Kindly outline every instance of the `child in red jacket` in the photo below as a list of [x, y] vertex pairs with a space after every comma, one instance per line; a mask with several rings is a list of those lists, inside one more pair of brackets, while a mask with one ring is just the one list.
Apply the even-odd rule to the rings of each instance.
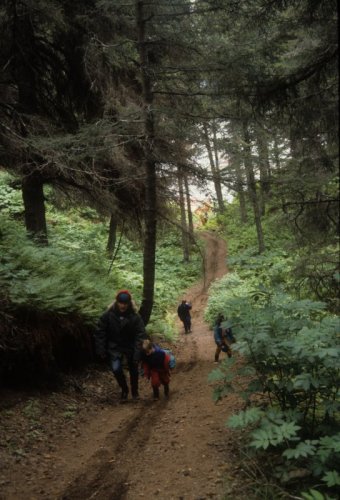
[[169, 396], [170, 370], [169, 365], [170, 357], [166, 352], [159, 347], [154, 345], [150, 340], [144, 340], [142, 346], [142, 353], [141, 360], [145, 378], [151, 379], [151, 383], [153, 390], [153, 395], [155, 400], [159, 400], [159, 389], [160, 385], [164, 385], [164, 394], [167, 399]]

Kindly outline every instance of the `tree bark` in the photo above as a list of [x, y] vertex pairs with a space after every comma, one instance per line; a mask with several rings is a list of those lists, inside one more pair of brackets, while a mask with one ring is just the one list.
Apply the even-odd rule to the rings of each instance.
[[182, 239], [183, 257], [183, 262], [189, 262], [189, 246], [188, 229], [186, 217], [185, 202], [184, 192], [183, 185], [183, 170], [179, 165], [177, 173], [179, 192], [179, 202], [180, 206], [181, 224]]
[[247, 223], [247, 218], [246, 201], [244, 187], [244, 179], [241, 162], [239, 155], [235, 155], [234, 161], [234, 165], [236, 176], [236, 190], [238, 194], [240, 211], [240, 218], [242, 223]]
[[41, 244], [46, 245], [48, 244], [46, 219], [45, 214], [45, 201], [43, 189], [43, 182], [37, 173], [25, 176], [22, 180], [22, 194], [25, 212], [25, 223], [27, 231], [33, 236], [35, 240]]
[[145, 2], [141, 0], [135, 2], [136, 12], [137, 36], [138, 40], [137, 46], [139, 58], [141, 76], [144, 120], [143, 159], [143, 165], [145, 172], [146, 180], [145, 203], [145, 230], [143, 260], [143, 294], [141, 306], [139, 312], [146, 326], [149, 321], [153, 307], [154, 295], [155, 271], [156, 247], [157, 219], [156, 214], [157, 197], [156, 188], [156, 163], [153, 152], [154, 136], [154, 117], [152, 109], [153, 97], [151, 81], [150, 75], [152, 74], [149, 61], [149, 57], [147, 43], [145, 33], [145, 26], [147, 21], [144, 17], [144, 12]]
[[208, 154], [215, 190], [217, 201], [219, 212], [223, 212], [225, 207], [224, 206], [221, 187], [221, 184], [217, 170], [214, 159], [213, 152], [210, 142], [209, 133], [206, 124], [203, 124], [204, 139], [206, 147]]
[[109, 233], [107, 245], [107, 251], [110, 257], [112, 257], [115, 247], [116, 241], [117, 227], [117, 223], [116, 218], [114, 214], [111, 214], [110, 218], [109, 229]]
[[257, 130], [257, 138], [258, 158], [258, 162], [260, 174], [260, 202], [261, 216], [265, 215], [266, 206], [266, 202], [270, 191], [270, 176], [271, 176], [269, 159], [268, 146], [265, 138], [260, 130]]
[[258, 197], [257, 195], [255, 178], [251, 156], [251, 145], [247, 122], [243, 122], [243, 126], [244, 150], [244, 162], [247, 180], [249, 195], [252, 203], [257, 233], [258, 245], [259, 249], [259, 253], [262, 253], [265, 249], [264, 239], [262, 227], [260, 209]]
[[188, 220], [189, 232], [191, 236], [192, 238], [194, 234], [194, 232], [193, 217], [191, 205], [190, 191], [189, 187], [188, 176], [187, 172], [183, 170], [183, 175], [185, 192], [187, 208]]
[[217, 124], [213, 123], [213, 147], [214, 151], [215, 167], [215, 176], [216, 178], [215, 187], [219, 210], [221, 213], [224, 212], [225, 208], [222, 191], [221, 182], [219, 163], [218, 152], [217, 142], [216, 125]]
[[[35, 37], [32, 26], [29, 9], [25, 3], [19, 2], [12, 2], [8, 6], [10, 12], [13, 17], [12, 34], [13, 38], [12, 51], [12, 58], [13, 72], [17, 85], [18, 92], [19, 110], [28, 116], [33, 115], [37, 112], [37, 75], [32, 62], [25, 57], [25, 51], [29, 48], [32, 54], [34, 51], [34, 43]], [[46, 245], [48, 244], [43, 187], [43, 181], [39, 173], [34, 171], [34, 166], [25, 167], [26, 173], [22, 179], [22, 195], [24, 204], [25, 216], [25, 225], [27, 230], [34, 238], [38, 243]], [[21, 122], [21, 131], [23, 136], [27, 135], [25, 124], [25, 118]], [[22, 164], [26, 162], [28, 158], [22, 158]]]
[[279, 171], [281, 167], [280, 154], [279, 148], [277, 135], [274, 135], [273, 150], [274, 162], [275, 160], [275, 165], [277, 172]]
[[241, 159], [242, 153], [239, 146], [239, 135], [234, 127], [231, 128], [231, 132], [233, 143], [233, 150], [230, 156], [231, 161], [231, 165], [234, 170], [236, 179], [235, 185], [235, 189], [238, 195], [239, 204], [240, 212], [240, 219], [242, 223], [247, 223], [247, 217], [246, 200], [244, 186], [245, 183], [244, 172]]

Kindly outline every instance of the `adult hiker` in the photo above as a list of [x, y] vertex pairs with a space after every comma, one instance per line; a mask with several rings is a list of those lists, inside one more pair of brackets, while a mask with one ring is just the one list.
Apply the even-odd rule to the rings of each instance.
[[213, 329], [214, 335], [214, 339], [216, 344], [215, 359], [215, 363], [218, 363], [221, 351], [226, 352], [229, 358], [233, 355], [230, 347], [228, 341], [232, 335], [231, 328], [223, 328], [221, 324], [224, 319], [223, 314], [219, 314], [217, 318]]
[[122, 290], [117, 293], [114, 301], [100, 318], [95, 333], [95, 339], [96, 351], [99, 357], [104, 358], [108, 357], [111, 369], [121, 389], [121, 400], [126, 401], [129, 393], [129, 389], [123, 369], [123, 362], [126, 361], [130, 377], [131, 395], [134, 400], [139, 399], [138, 388], [139, 369], [138, 364], [140, 360], [142, 342], [147, 337], [142, 319], [137, 312], [136, 307], [128, 290]]
[[183, 323], [185, 332], [186, 334], [191, 332], [191, 316], [190, 311], [192, 308], [191, 304], [185, 300], [182, 300], [180, 305], [179, 305], [177, 310], [178, 316]]

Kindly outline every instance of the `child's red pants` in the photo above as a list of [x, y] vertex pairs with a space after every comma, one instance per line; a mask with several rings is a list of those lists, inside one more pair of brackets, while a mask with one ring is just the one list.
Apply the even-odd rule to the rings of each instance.
[[152, 387], [160, 387], [160, 384], [165, 385], [169, 384], [170, 380], [170, 376], [169, 371], [165, 370], [151, 370], [150, 373], [151, 383]]

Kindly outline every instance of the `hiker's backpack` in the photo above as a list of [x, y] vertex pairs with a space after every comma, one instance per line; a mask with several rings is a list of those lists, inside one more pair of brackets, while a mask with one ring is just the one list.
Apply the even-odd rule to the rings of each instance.
[[171, 350], [167, 348], [164, 348], [158, 345], [155, 345], [155, 349], [163, 351], [170, 357], [169, 366], [170, 369], [174, 369], [176, 366], [176, 360], [175, 356]]
[[234, 343], [236, 340], [232, 332], [232, 331], [231, 327], [229, 327], [225, 329], [225, 336], [228, 340], [229, 341], [232, 343]]
[[176, 366], [176, 360], [175, 356], [172, 351], [168, 349], [162, 348], [162, 349], [165, 353], [169, 355], [170, 359], [169, 363], [169, 367], [170, 369], [174, 369]]

